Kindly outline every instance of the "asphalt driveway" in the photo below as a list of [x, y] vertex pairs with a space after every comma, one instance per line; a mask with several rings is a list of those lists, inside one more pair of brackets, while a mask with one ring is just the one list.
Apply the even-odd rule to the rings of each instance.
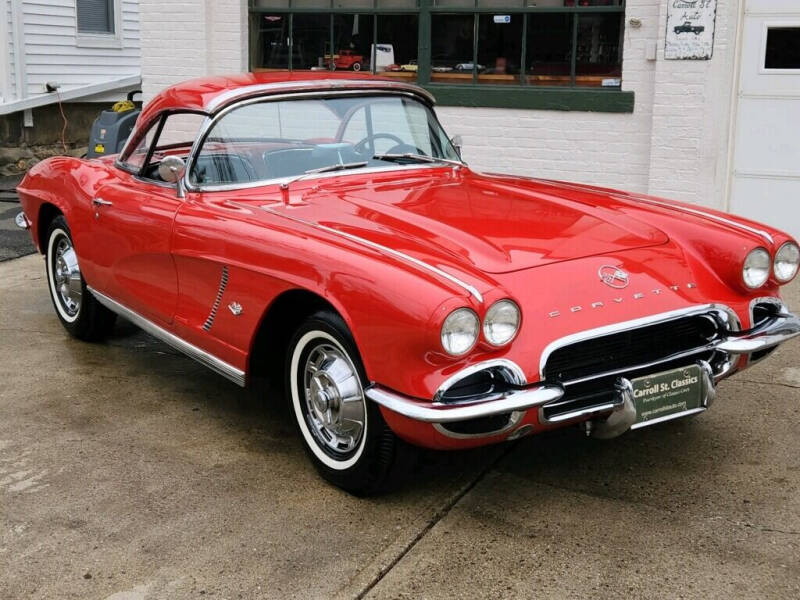
[[[46, 292], [42, 258], [31, 256], [0, 263], [0, 536], [0, 598], [111, 598], [118, 600], [157, 598], [582, 598], [800, 598], [800, 341], [783, 347], [767, 361], [721, 384], [714, 408], [698, 418], [638, 431], [608, 442], [583, 439], [576, 429], [473, 452], [427, 455], [414, 481], [392, 495], [360, 500], [330, 487], [314, 475], [280, 400], [244, 392], [123, 322], [109, 342], [93, 346], [69, 339], [58, 323]], [[800, 284], [790, 289], [789, 304], [800, 306]]]

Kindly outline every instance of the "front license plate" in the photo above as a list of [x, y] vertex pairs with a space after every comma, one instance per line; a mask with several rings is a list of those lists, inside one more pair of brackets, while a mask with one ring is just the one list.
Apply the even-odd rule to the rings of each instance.
[[670, 370], [631, 380], [633, 388], [634, 403], [637, 413], [636, 424], [644, 425], [650, 422], [666, 420], [673, 416], [702, 408], [703, 381], [700, 367], [696, 365]]

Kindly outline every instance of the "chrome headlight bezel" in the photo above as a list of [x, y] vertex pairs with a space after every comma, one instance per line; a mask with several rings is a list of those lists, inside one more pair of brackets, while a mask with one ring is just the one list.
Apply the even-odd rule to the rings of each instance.
[[[510, 343], [517, 335], [519, 331], [521, 323], [521, 311], [517, 303], [510, 299], [504, 298], [493, 303], [487, 311], [483, 321], [482, 328], [484, 338], [486, 342], [495, 347], [501, 347]], [[504, 336], [499, 336], [493, 330], [493, 326], [499, 319], [504, 319], [513, 329], [509, 335], [508, 331]]]
[[746, 288], [751, 289], [756, 289], [761, 287], [767, 282], [772, 271], [772, 259], [767, 249], [763, 247], [758, 247], [751, 250], [744, 259], [742, 266], [742, 281]]
[[[481, 323], [479, 317], [472, 309], [466, 307], [462, 307], [451, 311], [443, 321], [440, 332], [440, 339], [442, 347], [447, 354], [451, 356], [463, 356], [472, 350], [475, 346], [479, 338], [481, 327]], [[457, 345], [453, 343], [455, 335], [467, 335], [468, 346], [464, 343]]]
[[[790, 282], [796, 275], [800, 266], [800, 246], [793, 241], [787, 241], [780, 246], [773, 259], [773, 273], [777, 281], [782, 284]], [[780, 273], [779, 264], [782, 260], [782, 255], [786, 258], [785, 263], [791, 265], [791, 271], [785, 271], [782, 277]], [[786, 257], [787, 252], [790, 256]]]

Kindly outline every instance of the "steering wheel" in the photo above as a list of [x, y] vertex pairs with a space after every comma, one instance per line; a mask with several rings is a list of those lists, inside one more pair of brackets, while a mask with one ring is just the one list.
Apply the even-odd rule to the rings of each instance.
[[388, 139], [395, 142], [398, 145], [405, 145], [402, 139], [395, 135], [388, 133], [378, 133], [371, 136], [367, 136], [355, 144], [354, 143], [353, 150], [362, 156], [368, 144], [378, 139]]
[[417, 147], [412, 144], [403, 143], [395, 146], [391, 148], [387, 151], [387, 154], [411, 154], [428, 155], [425, 151]]

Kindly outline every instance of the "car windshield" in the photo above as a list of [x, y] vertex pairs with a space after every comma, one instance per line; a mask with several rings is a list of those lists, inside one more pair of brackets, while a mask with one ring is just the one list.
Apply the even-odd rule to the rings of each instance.
[[224, 114], [210, 129], [191, 167], [190, 182], [203, 186], [247, 184], [337, 170], [337, 165], [355, 170], [374, 167], [399, 168], [403, 165], [459, 161], [458, 155], [430, 108], [425, 104], [410, 97], [395, 95], [361, 95], [308, 99], [271, 101], [267, 99], [235, 108]]

